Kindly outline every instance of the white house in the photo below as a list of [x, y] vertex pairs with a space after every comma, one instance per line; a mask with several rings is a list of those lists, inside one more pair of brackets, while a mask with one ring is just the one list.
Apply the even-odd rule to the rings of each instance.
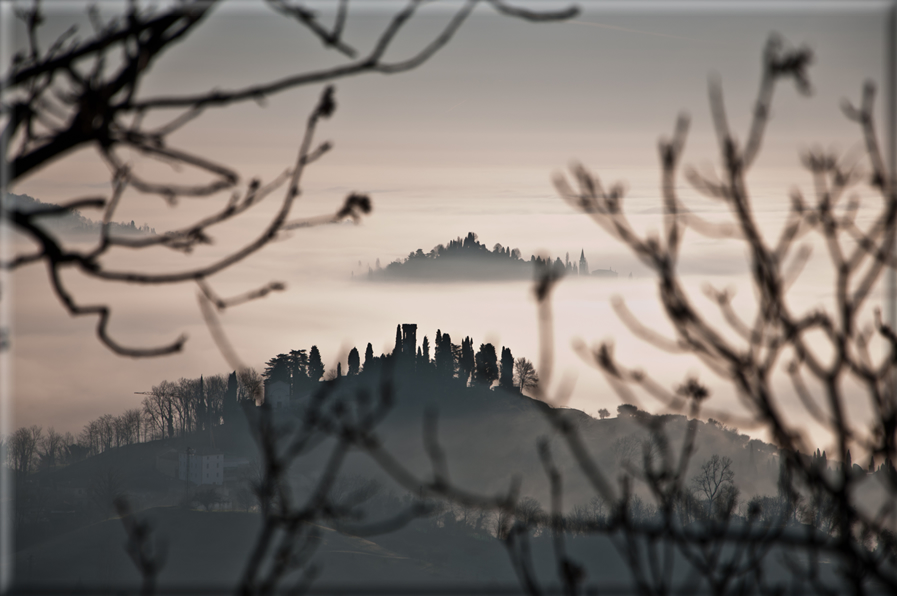
[[182, 480], [186, 480], [197, 485], [207, 484], [222, 485], [224, 478], [224, 456], [222, 452], [213, 449], [201, 448], [194, 449], [188, 447], [185, 452], [179, 453], [178, 477]]

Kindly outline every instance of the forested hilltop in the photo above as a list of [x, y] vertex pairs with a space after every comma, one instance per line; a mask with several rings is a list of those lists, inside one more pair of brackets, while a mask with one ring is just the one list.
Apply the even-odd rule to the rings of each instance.
[[469, 232], [465, 238], [459, 237], [444, 244], [439, 244], [426, 253], [420, 248], [412, 252], [404, 259], [397, 259], [383, 268], [377, 259], [376, 268], [368, 267], [366, 279], [373, 281], [485, 281], [524, 280], [533, 279], [535, 273], [550, 267], [558, 274], [600, 277], [617, 277], [617, 272], [610, 269], [590, 269], [582, 249], [578, 264], [571, 260], [568, 252], [564, 261], [558, 257], [552, 262], [551, 258], [532, 255], [526, 261], [518, 248], [506, 247], [497, 242], [491, 250], [484, 244], [479, 242], [477, 234]]
[[[630, 523], [659, 524], [664, 517], [641, 471], [664, 458], [664, 444], [675, 454], [693, 437], [693, 458], [675, 508], [676, 522], [685, 528], [717, 518], [804, 533], [811, 526], [826, 536], [835, 533], [835, 511], [811, 495], [782, 490], [783, 454], [779, 449], [709, 418], [706, 423], [677, 414], [654, 415], [627, 404], [597, 411], [597, 419], [575, 409], [557, 410], [525, 394], [541, 381], [526, 357], [514, 357], [510, 347], [476, 342], [467, 335], [457, 344], [441, 329], [417, 342], [417, 324], [397, 325], [393, 350], [375, 357], [371, 342], [363, 351], [354, 347], [328, 371], [316, 346], [274, 355], [263, 370], [161, 381], [143, 394], [142, 407], [92, 420], [77, 437], [32, 425], [5, 438], [6, 464], [15, 480], [15, 571], [22, 580], [70, 585], [80, 582], [135, 586], [139, 576], [125, 549], [119, 503], [124, 502], [172, 547], [158, 580], [162, 589], [197, 582], [231, 592], [265, 517], [265, 499], [258, 489], [272, 468], [265, 466], [267, 439], [288, 440], [291, 431], [312, 423], [319, 424], [312, 446], [289, 460], [278, 478], [298, 500], [312, 497], [338, 446], [330, 425], [376, 418], [369, 439], [424, 482], [431, 472], [434, 437], [453, 485], [490, 496], [519, 486], [516, 512], [481, 508], [443, 498], [424, 498], [360, 450], [347, 452], [326, 494], [327, 512], [314, 562], [325, 570], [319, 585], [345, 587], [350, 566], [352, 587], [399, 581], [429, 589], [448, 581], [513, 583], [515, 576], [503, 548], [513, 527], [531, 541], [536, 571], [549, 576], [553, 568], [551, 484], [545, 477], [543, 444], [552, 448], [552, 464], [563, 481], [563, 526], [569, 550], [584, 561], [589, 578], [619, 580], [624, 563], [608, 537], [588, 533], [625, 515]], [[561, 441], [548, 418], [556, 411], [578, 434], [592, 461], [610, 478], [625, 478], [627, 506], [601, 498]], [[862, 503], [877, 507], [883, 499], [882, 482], [893, 472], [890, 462], [877, 467], [831, 461], [820, 451], [802, 456], [832, 479], [846, 469], [862, 480]], [[426, 514], [392, 532], [358, 537], [347, 524], [363, 519], [377, 524], [426, 505]], [[767, 575], [778, 583], [788, 580], [787, 570], [772, 562]], [[684, 574], [688, 564], [680, 558], [675, 564]]]
[[[66, 235], [81, 236], [99, 235], [103, 223], [85, 217], [75, 210], [68, 210], [59, 212], [59, 205], [43, 202], [28, 195], [22, 195], [6, 193], [2, 199], [4, 209], [10, 210], [15, 209], [29, 213], [47, 212], [46, 216], [40, 218], [40, 224], [48, 230]], [[156, 234], [155, 230], [147, 225], [137, 226], [133, 220], [129, 223], [125, 222], [118, 223], [110, 221], [109, 230], [112, 235]]]

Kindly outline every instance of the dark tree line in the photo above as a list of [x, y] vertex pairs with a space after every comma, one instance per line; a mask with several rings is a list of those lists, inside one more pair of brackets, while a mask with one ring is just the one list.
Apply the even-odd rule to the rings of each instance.
[[[411, 253], [404, 259], [397, 259], [381, 269], [378, 258], [376, 268], [368, 267], [367, 278], [372, 280], [389, 279], [443, 279], [448, 280], [471, 279], [532, 279], [539, 276], [543, 270], [550, 270], [557, 275], [580, 275], [579, 268], [575, 262], [570, 261], [568, 252], [563, 262], [559, 257], [552, 261], [550, 257], [532, 254], [528, 260], [524, 260], [519, 249], [502, 246], [499, 242], [491, 250], [484, 244], [480, 243], [476, 234], [471, 231], [466, 237], [453, 240], [444, 245], [440, 244], [425, 254], [421, 248]], [[587, 268], [583, 274], [589, 275]]]
[[[230, 421], [243, 420], [243, 405], [260, 405], [264, 400], [264, 383], [279, 381], [287, 382], [291, 397], [306, 396], [318, 389], [325, 376], [325, 368], [318, 347], [313, 345], [308, 351], [301, 349], [278, 355], [270, 359], [261, 375], [251, 369], [233, 373], [163, 381], [144, 392], [140, 408], [129, 409], [120, 415], [104, 414], [86, 424], [77, 436], [37, 426], [18, 429], [2, 441], [7, 460], [17, 477], [22, 478], [35, 471], [73, 463], [115, 448], [140, 442], [191, 436], [212, 440], [216, 428]], [[361, 377], [373, 382], [383, 374], [385, 368], [392, 374], [422, 374], [440, 382], [453, 381], [463, 386], [474, 385], [490, 387], [497, 381], [500, 388], [511, 390], [532, 390], [539, 380], [533, 365], [525, 358], [514, 359], [510, 347], [501, 348], [501, 360], [497, 360], [496, 349], [491, 343], [481, 344], [476, 352], [471, 337], [465, 337], [459, 345], [453, 344], [450, 335], [437, 330], [432, 359], [427, 336], [413, 354], [405, 344], [400, 325], [397, 329], [397, 344], [393, 352], [375, 357], [371, 343], [367, 344], [363, 364], [355, 346], [348, 353], [346, 376]]]
[[[499, 387], [510, 390], [531, 390], [539, 382], [534, 366], [525, 358], [515, 359], [509, 347], [502, 347], [500, 361], [495, 348], [491, 343], [480, 344], [477, 350], [470, 336], [462, 339], [460, 345], [452, 343], [451, 336], [440, 329], [436, 332], [432, 358], [428, 336], [423, 336], [420, 346], [416, 346], [416, 339], [406, 338], [401, 325], [397, 325], [393, 352], [374, 357], [372, 343], [367, 344], [363, 363], [356, 347], [352, 347], [347, 356], [346, 376], [374, 379], [383, 373], [384, 367], [396, 375], [425, 374], [440, 380], [457, 379], [463, 386], [476, 385], [491, 387], [497, 380]], [[331, 381], [342, 377], [341, 363], [337, 363], [337, 369], [327, 374], [317, 346], [312, 346], [308, 352], [302, 349], [279, 354], [268, 361], [263, 376], [267, 382], [284, 381], [289, 387], [291, 397], [306, 395], [315, 390], [320, 380]]]

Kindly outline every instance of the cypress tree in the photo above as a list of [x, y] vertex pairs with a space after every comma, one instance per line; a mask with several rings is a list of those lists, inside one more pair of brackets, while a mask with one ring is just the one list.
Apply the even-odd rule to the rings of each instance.
[[325, 369], [317, 346], [312, 346], [309, 353], [308, 367], [309, 377], [313, 382], [318, 382], [324, 374]]
[[499, 378], [498, 363], [495, 348], [491, 343], [481, 344], [481, 345], [475, 357], [475, 364], [474, 379], [478, 383], [488, 387], [491, 386], [492, 382]]
[[222, 414], [225, 424], [232, 423], [236, 418], [236, 414], [239, 410], [237, 399], [237, 382], [236, 373], [234, 370], [228, 377], [227, 386], [222, 410]]
[[436, 364], [437, 369], [441, 375], [447, 378], [453, 377], [455, 370], [455, 360], [450, 335], [447, 333], [441, 335], [441, 341], [437, 343]]
[[503, 347], [501, 354], [500, 372], [499, 383], [501, 387], [508, 389], [513, 389], [514, 358], [513, 357], [510, 349]]
[[462, 340], [461, 349], [461, 355], [458, 363], [459, 371], [459, 378], [466, 383], [468, 382], [475, 367], [475, 358], [472, 344], [472, 340], [469, 336]]
[[368, 367], [372, 365], [374, 357], [373, 354], [372, 344], [369, 342], [366, 349], [365, 353], [365, 357], [363, 365], [364, 366], [364, 370], [368, 370]]
[[348, 356], [348, 363], [347, 376], [353, 376], [359, 374], [360, 360], [358, 351], [354, 346]]
[[297, 395], [300, 385], [308, 382], [308, 356], [305, 350], [292, 350], [289, 355], [290, 381], [290, 386], [291, 396]]

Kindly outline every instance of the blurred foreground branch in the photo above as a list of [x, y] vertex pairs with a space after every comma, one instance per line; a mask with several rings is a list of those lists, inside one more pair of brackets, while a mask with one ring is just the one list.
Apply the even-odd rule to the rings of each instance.
[[[252, 255], [290, 229], [358, 219], [371, 211], [371, 201], [365, 194], [351, 193], [333, 214], [301, 220], [290, 220], [291, 208], [299, 195], [303, 170], [333, 148], [331, 142], [314, 143], [314, 133], [320, 119], [332, 116], [336, 106], [333, 86], [324, 87], [307, 122], [295, 163], [266, 184], [256, 177], [246, 184], [237, 169], [175, 146], [174, 136], [211, 109], [252, 101], [262, 104], [269, 96], [306, 85], [315, 85], [365, 73], [395, 74], [417, 68], [445, 46], [480, 2], [470, 0], [457, 7], [439, 32], [424, 47], [400, 59], [386, 57], [424, 1], [411, 0], [393, 14], [367, 53], [345, 36], [351, 3], [339, 1], [333, 23], [326, 24], [317, 12], [297, 1], [269, 0], [266, 5], [343, 58], [343, 63], [328, 68], [301, 72], [277, 80], [261, 81], [242, 88], [153, 97], [141, 95], [141, 85], [154, 63], [201, 27], [222, 1], [198, 0], [166, 4], [133, 1], [120, 14], [105, 16], [106, 5], [86, 9], [92, 29], [84, 37], [75, 25], [54, 39], [45, 39], [46, 16], [38, 0], [29, 7], [15, 10], [25, 29], [25, 37], [0, 80], [0, 147], [4, 221], [34, 245], [32, 250], [15, 256], [1, 266], [11, 270], [39, 263], [47, 268], [51, 289], [70, 315], [97, 317], [96, 337], [114, 353], [131, 357], [157, 356], [181, 351], [187, 336], [156, 347], [132, 347], [116, 339], [108, 331], [113, 308], [105, 301], [87, 305], [77, 298], [64, 274], [68, 271], [102, 282], [154, 285], [198, 283], [203, 294], [220, 310], [284, 289], [284, 283], [276, 281], [233, 298], [220, 298], [211, 287], [211, 278]], [[33, 212], [7, 201], [4, 193], [50, 164], [84, 148], [92, 148], [110, 171], [111, 195], [73, 200], [52, 211]], [[168, 249], [186, 254], [213, 242], [215, 226], [237, 220], [275, 191], [282, 193], [279, 207], [250, 243], [225, 248], [224, 254], [197, 268], [149, 273], [132, 264], [134, 252]], [[110, 225], [123, 201], [135, 192], [168, 207], [186, 199], [224, 198], [223, 204], [210, 215], [161, 234], [127, 238], [110, 233]], [[94, 248], [85, 250], [75, 247], [41, 223], [45, 216], [94, 207], [103, 211], [101, 232]], [[206, 180], [196, 184], [184, 184], [162, 176], [147, 179], [122, 154], [126, 149]], [[488, 2], [498, 13], [531, 21], [555, 21], [575, 16], [576, 8], [530, 11], [495, 0]], [[107, 259], [128, 254], [121, 265], [109, 266]], [[163, 124], [146, 124], [155, 118]]]

